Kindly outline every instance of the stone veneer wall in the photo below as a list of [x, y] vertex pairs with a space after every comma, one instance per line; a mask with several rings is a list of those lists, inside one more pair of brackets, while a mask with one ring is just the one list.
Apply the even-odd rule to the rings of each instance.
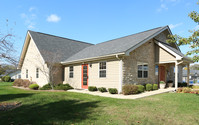
[[[155, 44], [153, 40], [150, 40], [143, 45], [131, 52], [129, 56], [124, 57], [123, 62], [123, 84], [135, 84], [152, 83], [156, 83], [155, 70], [155, 52], [154, 44]], [[140, 63], [148, 63], [148, 78], [138, 78], [137, 65]]]

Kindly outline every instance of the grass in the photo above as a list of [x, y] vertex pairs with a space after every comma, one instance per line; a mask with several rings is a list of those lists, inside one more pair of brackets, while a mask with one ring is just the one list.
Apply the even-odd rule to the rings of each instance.
[[12, 110], [8, 111], [0, 111], [0, 125], [15, 124], [24, 124], [41, 125], [39, 124], [47, 125], [51, 124], [54, 125], [67, 124], [65, 125], [76, 124], [97, 124], [101, 125], [108, 124], [112, 125], [119, 124], [128, 124], [126, 125], [135, 124], [141, 124], [154, 125], [167, 124], [176, 125], [180, 124], [187, 125], [195, 125], [199, 124], [199, 118], [198, 120], [199, 110], [199, 96], [195, 94], [172, 93], [168, 93], [162, 94], [140, 99], [134, 100], [126, 100], [116, 99], [94, 96], [86, 94], [75, 93], [69, 92], [47, 92], [35, 91], [23, 90], [11, 87], [12, 83], [0, 83], [0, 102], [12, 102], [17, 101], [22, 102], [22, 106]]

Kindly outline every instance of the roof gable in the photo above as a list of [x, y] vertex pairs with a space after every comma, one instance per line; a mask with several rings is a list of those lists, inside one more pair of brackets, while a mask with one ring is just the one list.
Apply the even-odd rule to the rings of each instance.
[[60, 63], [61, 61], [65, 60], [74, 54], [89, 46], [94, 45], [92, 44], [83, 42], [66, 38], [56, 36], [32, 31], [28, 31], [25, 40], [24, 45], [22, 50], [20, 59], [18, 67], [19, 68], [22, 66], [24, 57], [25, 57], [26, 52], [29, 45], [29, 40], [32, 38], [45, 62], [51, 62], [51, 58], [52, 56], [56, 56], [59, 58], [56, 58], [56, 62]]

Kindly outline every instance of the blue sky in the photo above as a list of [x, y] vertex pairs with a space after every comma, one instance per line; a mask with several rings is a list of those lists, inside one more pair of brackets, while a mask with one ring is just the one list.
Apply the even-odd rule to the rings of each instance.
[[[55, 35], [78, 40], [96, 44], [97, 43], [117, 38], [150, 29], [162, 26], [169, 25], [173, 34], [178, 34], [185, 37], [189, 36], [191, 34], [187, 31], [191, 29], [199, 28], [199, 26], [191, 20], [188, 16], [189, 13], [194, 10], [198, 10], [197, 0], [48, 0], [50, 1], [42, 0], [1, 0], [0, 17], [0, 32], [6, 33], [8, 30], [12, 29], [12, 32], [15, 36], [15, 47], [17, 50], [17, 55], [19, 56], [21, 51], [27, 30], [37, 31]], [[185, 53], [189, 49], [188, 45], [183, 47], [180, 47], [182, 52]], [[8, 18], [8, 28], [6, 25], [6, 21]]]

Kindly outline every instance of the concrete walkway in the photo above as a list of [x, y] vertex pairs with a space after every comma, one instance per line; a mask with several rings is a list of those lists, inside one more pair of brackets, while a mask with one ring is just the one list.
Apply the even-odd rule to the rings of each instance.
[[121, 99], [134, 99], [143, 98], [149, 96], [150, 96], [158, 94], [171, 92], [175, 90], [175, 88], [168, 88], [166, 89], [161, 89], [153, 91], [147, 92], [142, 93], [134, 95], [130, 95], [116, 94], [109, 94], [108, 92], [102, 93], [98, 91], [94, 92], [91, 92], [87, 90], [74, 90], [76, 89], [72, 90], [67, 90], [70, 92], [84, 93], [87, 94], [99, 96], [106, 97]]

